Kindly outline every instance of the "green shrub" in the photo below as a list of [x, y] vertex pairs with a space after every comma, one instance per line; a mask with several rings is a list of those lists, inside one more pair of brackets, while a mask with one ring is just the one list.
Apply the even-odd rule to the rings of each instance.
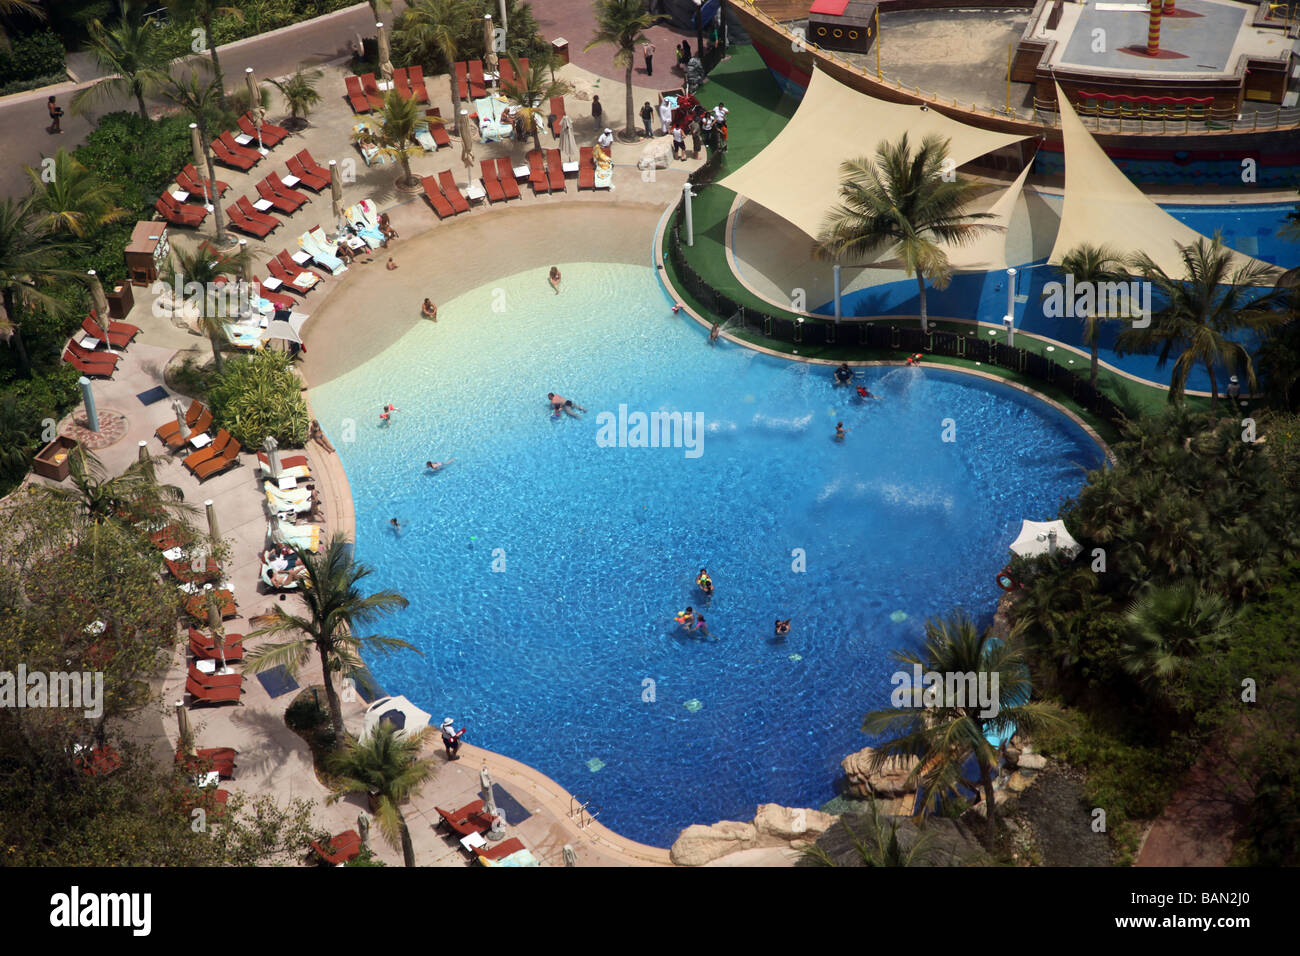
[[303, 691], [291, 704], [287, 709], [285, 715], [285, 722], [290, 729], [301, 732], [316, 730], [328, 722], [330, 718], [326, 710], [320, 703], [315, 694], [310, 691]]
[[210, 405], [216, 424], [224, 428], [247, 449], [259, 448], [267, 436], [273, 436], [282, 447], [301, 447], [307, 439], [309, 416], [301, 392], [302, 385], [287, 354], [270, 349], [261, 349], [249, 356], [232, 359], [210, 391]]
[[9, 50], [0, 48], [0, 82], [5, 84], [58, 74], [65, 75], [65, 53], [61, 40], [50, 30], [42, 30], [12, 37]]
[[[121, 204], [136, 219], [148, 220], [154, 216], [154, 203], [186, 163], [191, 161], [191, 146], [189, 120], [182, 116], [170, 116], [155, 122], [146, 121], [134, 112], [118, 112], [105, 115], [83, 145], [74, 150], [75, 158], [104, 179], [120, 185], [124, 192]], [[121, 261], [121, 248], [117, 247], [116, 256]]]

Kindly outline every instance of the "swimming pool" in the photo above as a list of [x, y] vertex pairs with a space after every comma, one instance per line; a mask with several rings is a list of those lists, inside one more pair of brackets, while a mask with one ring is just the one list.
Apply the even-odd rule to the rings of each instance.
[[[600, 821], [632, 839], [666, 847], [688, 823], [751, 818], [758, 802], [817, 807], [831, 798], [840, 759], [871, 742], [858, 730], [863, 713], [888, 701], [891, 649], [916, 645], [925, 618], [964, 605], [987, 625], [997, 596], [994, 578], [1024, 517], [1051, 516], [1103, 456], [1072, 421], [1013, 389], [938, 368], [873, 368], [861, 377], [881, 400], [862, 404], [831, 387], [828, 367], [779, 360], [728, 343], [711, 349], [697, 324], [675, 317], [648, 266], [564, 263], [564, 294], [552, 295], [542, 270], [519, 273], [440, 305], [439, 323], [421, 323], [379, 356], [313, 392], [313, 407], [342, 457], [356, 503], [358, 556], [377, 570], [373, 585], [399, 589], [412, 603], [382, 627], [425, 651], [368, 661], [383, 687], [470, 728], [468, 740], [531, 764], [600, 809]], [[639, 412], [702, 414], [704, 439], [697, 449], [598, 444], [599, 413]], [[703, 612], [715, 640], [696, 639], [677, 630], [672, 617], [688, 604]], [[545, 395], [557, 391], [589, 409], [583, 418], [551, 418]], [[698, 569], [708, 567], [717, 592], [706, 602], [693, 584]], [[775, 643], [773, 620], [793, 617], [791, 635]], [[425, 473], [425, 460], [457, 459], [437, 475]], [[399, 407], [388, 427], [378, 425], [382, 404]], [[843, 445], [831, 439], [838, 420], [850, 430]]]

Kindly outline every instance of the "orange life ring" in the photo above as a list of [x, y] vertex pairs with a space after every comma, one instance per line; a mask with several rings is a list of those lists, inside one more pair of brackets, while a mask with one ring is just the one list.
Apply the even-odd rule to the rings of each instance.
[[1009, 566], [998, 573], [996, 580], [998, 587], [1005, 591], [1010, 591], [1019, 587], [1019, 583], [1010, 575]]

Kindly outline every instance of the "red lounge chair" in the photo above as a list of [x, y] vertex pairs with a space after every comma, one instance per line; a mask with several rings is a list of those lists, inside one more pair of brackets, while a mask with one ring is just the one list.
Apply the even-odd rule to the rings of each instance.
[[477, 99], [487, 96], [485, 77], [481, 60], [468, 61], [468, 73], [471, 98]]
[[[185, 602], [186, 610], [194, 619], [207, 622], [207, 602], [205, 593], [201, 591], [188, 597]], [[224, 589], [214, 591], [222, 619], [227, 619], [235, 617], [237, 613], [237, 606], [232, 592]]]
[[300, 184], [315, 192], [319, 192], [330, 185], [328, 177], [320, 177], [309, 171], [304, 167], [302, 161], [296, 156], [288, 158], [287, 167], [291, 175], [298, 178]]
[[284, 197], [277, 196], [268, 181], [264, 180], [256, 184], [255, 188], [259, 196], [271, 203], [277, 211], [290, 215], [304, 204]]
[[500, 157], [496, 161], [499, 182], [501, 186], [506, 200], [522, 197], [515, 175], [513, 166], [509, 157]]
[[299, 296], [305, 296], [314, 286], [305, 286], [301, 287], [295, 284], [295, 281], [302, 270], [296, 272], [289, 269], [277, 258], [270, 258], [266, 263], [268, 270], [273, 277], [281, 281], [281, 289]]
[[512, 65], [507, 57], [503, 56], [498, 59], [498, 90], [504, 90], [507, 85], [515, 85], [517, 80]]
[[225, 675], [208, 674], [201, 671], [192, 663], [188, 670], [188, 679], [207, 687], [241, 686], [244, 679], [243, 675], [238, 673]]
[[580, 147], [579, 171], [577, 188], [580, 190], [585, 189], [595, 189], [594, 176], [595, 172], [594, 161], [594, 147]]
[[[430, 121], [429, 126], [431, 135], [435, 142], [435, 144], [438, 148], [447, 147], [451, 145], [449, 134], [445, 126], [442, 122]], [[433, 108], [426, 111], [426, 116], [441, 119], [440, 108]]]
[[178, 178], [178, 183], [184, 189], [192, 194], [192, 198], [203, 199], [203, 190], [206, 186], [208, 198], [219, 197], [229, 190], [229, 184], [223, 181], [216, 180], [214, 190], [214, 181], [200, 177], [193, 164], [186, 164]]
[[[155, 436], [165, 443], [179, 433], [180, 427], [179, 423], [173, 418], [156, 429]], [[204, 410], [204, 405], [196, 400], [192, 400], [185, 416], [186, 425], [191, 430]]]
[[556, 149], [546, 150], [546, 163], [550, 186], [552, 192], [567, 192], [565, 179], [562, 167], [563, 162], [560, 151]]
[[517, 838], [512, 837], [494, 846], [473, 849], [478, 858], [495, 861], [502, 859], [525, 848], [524, 844]]
[[471, 813], [460, 819], [456, 819], [454, 814], [446, 814], [442, 811], [439, 811], [443, 821], [451, 831], [461, 837], [469, 836], [474, 833], [483, 833], [492, 827], [493, 818], [481, 812]]
[[[111, 344], [118, 348], [118, 341], [125, 336], [125, 340], [120, 347], [125, 347], [140, 330], [136, 325], [115, 321], [110, 318], [106, 327], [109, 334]], [[97, 311], [92, 309], [89, 314], [89, 319], [98, 327], [102, 327]]]
[[327, 186], [330, 180], [330, 175], [329, 170], [316, 162], [308, 150], [305, 148], [295, 155], [307, 171], [311, 174], [324, 180]]
[[101, 776], [110, 774], [122, 765], [122, 757], [115, 749], [108, 745], [91, 747], [89, 751], [84, 750], [77, 755], [76, 762], [79, 769], [91, 776]]
[[410, 87], [418, 102], [423, 103], [429, 103], [429, 96], [425, 86], [425, 82], [422, 65], [414, 65], [409, 68], [408, 73], [408, 78]]
[[470, 98], [470, 93], [468, 79], [468, 68], [466, 63], [462, 61], [454, 62], [454, 68], [458, 87], [459, 99], [465, 100]]
[[165, 565], [172, 576], [183, 583], [214, 583], [222, 578], [222, 572], [213, 556], [208, 556], [203, 570], [196, 570], [191, 564], [184, 561], [164, 558]]
[[360, 78], [354, 75], [345, 76], [346, 94], [353, 111], [357, 113], [367, 113], [371, 111], [372, 107], [361, 85]]
[[62, 357], [63, 361], [73, 365], [76, 370], [89, 377], [100, 377], [111, 378], [115, 370], [115, 366], [111, 364], [91, 362], [82, 359], [65, 350]]
[[206, 219], [207, 211], [202, 205], [180, 205], [170, 193], [165, 193], [155, 202], [155, 208], [164, 219], [172, 224], [189, 228], [197, 228]]
[[163, 551], [182, 546], [181, 529], [179, 525], [173, 523], [155, 531], [149, 533], [150, 540], [157, 549]]
[[373, 73], [368, 73], [360, 77], [362, 88], [373, 109], [379, 110], [383, 108], [384, 104], [384, 96], [383, 92], [379, 90], [376, 78]]
[[505, 200], [505, 195], [499, 180], [499, 174], [494, 160], [481, 160], [482, 181], [484, 185], [489, 202], [500, 202]]
[[237, 144], [229, 132], [225, 132], [210, 144], [214, 155], [218, 161], [242, 170], [247, 171], [261, 159], [261, 155], [255, 150], [249, 150]]
[[188, 678], [186, 684], [186, 690], [194, 699], [195, 703], [215, 704], [222, 703], [239, 703], [242, 696], [242, 687], [236, 686], [213, 687], [200, 684]]
[[287, 250], [281, 250], [274, 259], [296, 280], [300, 276], [305, 275], [310, 277], [314, 280], [308, 284], [299, 285], [295, 282], [294, 289], [301, 292], [308, 291], [316, 286], [319, 281], [323, 280], [324, 276], [314, 270], [302, 267], [296, 262]]
[[[288, 136], [288, 131], [278, 126], [264, 122], [261, 126], [261, 143], [266, 148], [273, 148]], [[250, 113], [246, 113], [238, 118], [237, 122], [242, 132], [256, 139], [258, 135], [258, 129], [251, 117]]]
[[222, 454], [211, 458], [199, 464], [193, 471], [197, 478], [202, 481], [231, 467], [238, 463], [238, 456], [242, 449], [241, 443], [232, 439]]
[[551, 97], [549, 103], [550, 112], [553, 116], [551, 123], [551, 130], [554, 136], [558, 138], [561, 131], [561, 120], [566, 116], [566, 110], [564, 100], [562, 96]]
[[266, 181], [278, 195], [297, 202], [301, 205], [310, 201], [310, 197], [287, 186], [280, 177], [278, 172], [273, 171], [267, 176]]
[[256, 209], [247, 197], [242, 197], [235, 203], [246, 220], [256, 223], [260, 227], [265, 226], [268, 233], [281, 224], [279, 220]]
[[549, 181], [543, 163], [543, 154], [537, 150], [530, 150], [526, 156], [530, 171], [530, 183], [536, 195], [549, 192]]
[[108, 367], [110, 371], [115, 370], [121, 357], [115, 354], [91, 352], [75, 342], [69, 342], [67, 349], [74, 356], [83, 362], [93, 366], [103, 366]]
[[198, 417], [190, 427], [189, 435], [182, 439], [179, 429], [172, 431], [167, 438], [161, 439], [171, 452], [180, 452], [194, 435], [200, 435], [204, 433], [211, 427], [213, 420], [212, 414], [206, 407], [200, 406], [200, 413]]
[[470, 816], [477, 815], [481, 812], [483, 805], [483, 799], [477, 799], [469, 804], [455, 811], [449, 812], [439, 807], [434, 806], [442, 821], [450, 827], [454, 824], [463, 825]]
[[231, 132], [225, 131], [217, 139], [232, 153], [250, 160], [255, 163], [260, 162], [263, 157], [257, 149], [239, 144]]
[[435, 178], [431, 176], [424, 176], [422, 180], [425, 196], [440, 219], [444, 219], [455, 215], [455, 211], [442, 193]]
[[322, 860], [331, 865], [336, 866], [347, 862], [359, 855], [361, 847], [361, 838], [355, 830], [347, 830], [330, 838], [328, 847], [323, 847], [319, 841], [311, 842], [311, 848]]
[[238, 753], [233, 747], [198, 749], [194, 755], [189, 755], [180, 750], [176, 754], [176, 763], [182, 765], [188, 773], [215, 772], [222, 778], [230, 778], [234, 776], [235, 759]]
[[393, 82], [394, 88], [403, 99], [411, 99], [413, 94], [408, 81], [406, 68], [394, 69], [393, 78]]
[[291, 310], [295, 301], [286, 296], [273, 292], [261, 286], [260, 276], [254, 275], [253, 280], [254, 286], [258, 289], [260, 296], [270, 302], [278, 309], [287, 310]]
[[469, 210], [469, 201], [460, 193], [453, 174], [450, 170], [444, 170], [438, 173], [439, 182], [446, 197], [457, 214], [464, 212]]
[[112, 347], [121, 349], [127, 347], [134, 336], [139, 331], [138, 327], [132, 326], [126, 327], [135, 331], [127, 332], [123, 330], [104, 329], [93, 320], [93, 314], [83, 319], [82, 329], [85, 333], [102, 341], [106, 339]]
[[227, 207], [227, 214], [231, 228], [247, 233], [257, 238], [263, 238], [271, 232], [274, 227], [250, 219], [240, 207], [236, 206]]
[[221, 428], [213, 441], [203, 448], [190, 453], [184, 460], [183, 464], [189, 470], [193, 471], [198, 465], [223, 452], [233, 439], [226, 429]]
[[[298, 467], [309, 467], [308, 458], [304, 455], [299, 455], [295, 456], [280, 456], [280, 465], [282, 470]], [[258, 451], [257, 455], [258, 461], [269, 470], [270, 464], [268, 456], [263, 451]]]
[[226, 662], [243, 660], [242, 634], [229, 634], [225, 636], [223, 648], [218, 652], [214, 638], [190, 626], [189, 631], [189, 649], [196, 659], [203, 660], [220, 660], [223, 654]]

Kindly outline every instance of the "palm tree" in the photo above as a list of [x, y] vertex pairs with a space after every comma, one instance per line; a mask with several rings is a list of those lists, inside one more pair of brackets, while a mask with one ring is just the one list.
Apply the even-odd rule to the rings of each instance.
[[398, 187], [408, 187], [416, 184], [420, 181], [411, 174], [410, 161], [411, 156], [423, 155], [424, 151], [414, 138], [416, 127], [425, 122], [419, 102], [413, 97], [404, 97], [394, 88], [386, 94], [383, 107], [378, 114], [378, 128], [363, 128], [352, 135], [353, 140], [372, 139], [378, 146], [380, 152], [398, 160], [402, 170], [402, 176], [397, 183]]
[[1218, 395], [1215, 365], [1221, 362], [1231, 373], [1242, 368], [1252, 391], [1258, 390], [1258, 382], [1249, 348], [1231, 337], [1241, 329], [1263, 332], [1286, 321], [1286, 314], [1271, 307], [1284, 297], [1284, 291], [1274, 288], [1255, 298], [1252, 292], [1268, 278], [1274, 267], [1252, 260], [1233, 268], [1233, 251], [1223, 245], [1218, 234], [1212, 241], [1202, 238], [1179, 249], [1187, 278], [1173, 279], [1144, 252], [1136, 254], [1131, 263], [1167, 305], [1154, 314], [1148, 328], [1127, 328], [1117, 337], [1117, 352], [1157, 352], [1160, 368], [1177, 352], [1173, 367], [1168, 400], [1176, 404], [1183, 400], [1187, 376], [1193, 367], [1203, 364], [1210, 378], [1212, 408], [1217, 405]]
[[562, 96], [572, 91], [571, 85], [565, 81], [554, 79], [548, 61], [543, 57], [530, 62], [530, 69], [525, 73], [521, 68], [518, 58], [509, 53], [507, 57], [514, 70], [515, 82], [503, 81], [500, 90], [510, 103], [519, 109], [526, 127], [532, 131], [535, 149], [540, 150], [539, 127], [548, 113], [548, 105], [552, 97]]
[[989, 214], [964, 212], [978, 188], [971, 182], [954, 179], [947, 182], [947, 141], [936, 135], [927, 136], [913, 153], [907, 132], [897, 142], [880, 144], [874, 161], [862, 158], [841, 163], [840, 204], [831, 211], [813, 251], [820, 258], [863, 257], [888, 246], [902, 262], [906, 276], [916, 276], [919, 293], [921, 329], [928, 329], [925, 281], [928, 277], [939, 290], [947, 287], [951, 277], [951, 266], [939, 242], [962, 246], [993, 227], [977, 221], [992, 218]]
[[4, 316], [0, 318], [0, 335], [7, 334], [10, 346], [15, 351], [23, 377], [30, 377], [31, 366], [18, 317], [19, 306], [38, 307], [55, 316], [66, 314], [68, 303], [45, 292], [58, 283], [84, 277], [60, 264], [66, 253], [78, 249], [78, 244], [67, 237], [54, 234], [39, 227], [37, 211], [30, 196], [22, 200], [0, 199], [0, 300], [3, 304]]
[[51, 497], [74, 504], [88, 522], [95, 524], [114, 522], [129, 525], [162, 517], [171, 518], [197, 511], [195, 507], [184, 503], [184, 491], [177, 486], [157, 483], [153, 468], [165, 458], [157, 457], [135, 460], [118, 476], [109, 475], [101, 460], [90, 451], [79, 445], [68, 458], [71, 487], [48, 487]]
[[159, 32], [154, 23], [143, 17], [141, 7], [126, 0], [120, 0], [120, 21], [108, 29], [97, 18], [89, 26], [89, 51], [105, 77], [72, 96], [70, 107], [74, 113], [81, 113], [92, 103], [129, 96], [135, 98], [140, 118], [149, 120], [144, 96], [154, 94], [165, 86], [169, 78], [169, 59], [159, 47]]
[[168, 9], [181, 19], [200, 23], [203, 28], [206, 46], [211, 58], [215, 80], [218, 92], [217, 101], [224, 106], [225, 100], [224, 79], [219, 60], [212, 25], [214, 19], [219, 16], [233, 16], [242, 21], [244, 14], [237, 8], [223, 5], [217, 0], [165, 0]]
[[[886, 738], [874, 751], [871, 763], [873, 771], [882, 768], [891, 757], [918, 757], [909, 779], [926, 793], [927, 802], [933, 807], [963, 786], [983, 796], [990, 840], [997, 836], [997, 813], [993, 786], [998, 764], [998, 751], [985, 736], [1005, 737], [1013, 731], [1030, 734], [1057, 720], [1054, 707], [1029, 701], [1030, 687], [1023, 652], [1016, 636], [1003, 643], [979, 632], [971, 619], [960, 611], [943, 618], [926, 620], [926, 642], [922, 652], [894, 651], [895, 660], [940, 675], [984, 675], [990, 694], [996, 674], [997, 712], [991, 715], [979, 700], [948, 699], [946, 693], [927, 703], [870, 712], [864, 719], [862, 731]], [[963, 766], [973, 758], [979, 771], [975, 780], [964, 776]]]
[[[1094, 288], [1101, 283], [1121, 281], [1124, 277], [1125, 262], [1122, 256], [1105, 245], [1099, 247], [1088, 243], [1081, 243], [1067, 252], [1061, 261], [1060, 268], [1062, 272], [1073, 276], [1076, 286], [1091, 284]], [[1099, 358], [1098, 335], [1101, 322], [1106, 320], [1097, 317], [1095, 307], [1083, 316], [1085, 339], [1091, 350], [1090, 385], [1096, 389], [1098, 375]]]
[[[848, 835], [863, 864], [868, 867], [909, 867], [929, 864], [931, 860], [934, 839], [932, 833], [921, 833], [905, 850], [898, 839], [899, 820], [881, 816], [877, 801], [869, 799], [867, 812], [860, 821], [867, 828], [865, 837], [854, 830], [848, 815], [840, 817], [838, 823]], [[822, 866], [836, 866], [834, 859], [826, 849], [815, 844], [804, 851], [809, 858]]]
[[96, 228], [126, 218], [130, 213], [117, 204], [122, 195], [122, 186], [104, 180], [82, 164], [61, 146], [53, 158], [53, 165], [50, 171], [24, 167], [34, 186], [31, 202], [37, 228], [51, 234], [69, 234], [80, 239]]
[[196, 282], [202, 290], [195, 303], [199, 310], [200, 327], [208, 336], [212, 350], [215, 369], [219, 374], [225, 369], [221, 351], [227, 340], [224, 324], [231, 317], [218, 292], [223, 284], [218, 282], [220, 276], [237, 276], [241, 273], [249, 252], [222, 253], [204, 239], [192, 251], [174, 246], [171, 257], [162, 270], [162, 280], [174, 289], [186, 289]]
[[394, 36], [395, 43], [400, 32], [402, 42], [413, 54], [415, 61], [426, 67], [432, 67], [437, 53], [446, 61], [454, 115], [459, 113], [461, 101], [453, 65], [458, 57], [458, 39], [466, 33], [477, 16], [465, 0], [413, 0], [401, 18]]
[[1204, 591], [1191, 579], [1174, 585], [1149, 587], [1133, 601], [1124, 614], [1126, 637], [1121, 648], [1124, 669], [1145, 686], [1166, 691], [1194, 660], [1204, 655], [1215, 653], [1231, 635], [1237, 614], [1226, 598]]
[[335, 782], [336, 792], [328, 800], [334, 803], [346, 793], [365, 793], [375, 800], [375, 817], [380, 831], [391, 844], [402, 849], [405, 867], [415, 867], [415, 856], [408, 826], [400, 809], [401, 805], [419, 794], [420, 787], [433, 776], [435, 769], [433, 759], [419, 757], [430, 732], [428, 726], [413, 734], [399, 733], [390, 723], [381, 720], [363, 740], [349, 743], [345, 749], [332, 755], [326, 764], [330, 772], [337, 775]]
[[[204, 80], [200, 75], [200, 70], [194, 69], [182, 78], [171, 77], [167, 85], [162, 92], [165, 97], [191, 115], [197, 126], [204, 154], [207, 176], [209, 182], [216, 182], [215, 167], [211, 151], [209, 130], [210, 118], [215, 115], [224, 96], [219, 79]], [[217, 245], [225, 245], [228, 240], [225, 225], [225, 215], [220, 202], [213, 201]]]
[[648, 14], [644, 0], [594, 0], [596, 31], [583, 50], [590, 50], [599, 45], [610, 44], [616, 48], [614, 64], [625, 67], [625, 127], [622, 134], [623, 141], [632, 142], [637, 139], [635, 124], [636, 119], [633, 94], [633, 75], [634, 55], [638, 45], [646, 41], [644, 30], [653, 25], [659, 17]]
[[304, 64], [300, 64], [295, 72], [282, 81], [274, 79], [270, 81], [283, 95], [290, 110], [290, 120], [285, 124], [295, 129], [305, 128], [307, 124], [306, 119], [311, 109], [322, 101], [322, 95], [315, 89], [315, 84], [323, 75], [323, 71], [316, 69], [310, 69]]
[[[23, 13], [31, 15], [42, 20], [46, 19], [46, 14], [33, 0], [0, 0], [0, 14]], [[3, 24], [0, 24], [0, 47], [8, 48], [9, 44], [8, 36], [4, 29]]]
[[409, 602], [397, 591], [387, 590], [364, 596], [357, 586], [373, 572], [368, 566], [353, 561], [350, 542], [342, 534], [334, 534], [319, 555], [293, 549], [307, 572], [301, 591], [307, 609], [304, 615], [289, 614], [280, 603], [273, 606], [273, 621], [254, 635], [298, 635], [285, 643], [264, 646], [245, 660], [252, 673], [282, 665], [291, 675], [308, 660], [313, 648], [319, 656], [336, 740], [341, 743], [345, 738], [342, 714], [332, 675], [337, 672], [346, 675], [362, 668], [361, 651], [370, 648], [385, 654], [397, 649], [417, 650], [405, 641], [380, 635], [361, 636], [355, 632], [375, 619], [406, 607]]

